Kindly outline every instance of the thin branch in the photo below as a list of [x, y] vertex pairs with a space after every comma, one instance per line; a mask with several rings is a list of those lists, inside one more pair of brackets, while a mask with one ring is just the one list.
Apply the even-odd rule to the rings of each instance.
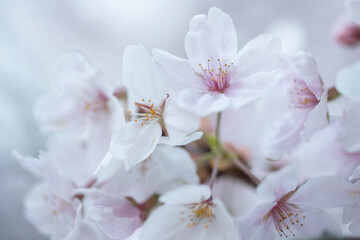
[[233, 158], [233, 163], [245, 174], [246, 174], [255, 185], [256, 186], [257, 186], [261, 183], [260, 179], [257, 178], [244, 163], [237, 158]]

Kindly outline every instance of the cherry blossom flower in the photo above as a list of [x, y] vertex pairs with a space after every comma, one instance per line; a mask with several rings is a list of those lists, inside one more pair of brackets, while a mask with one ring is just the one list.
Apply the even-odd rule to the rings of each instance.
[[208, 16], [202, 15], [194, 16], [190, 23], [190, 30], [185, 37], [185, 49], [189, 60], [181, 59], [161, 50], [153, 50], [159, 73], [166, 83], [170, 85], [177, 96], [179, 104], [183, 107], [192, 111], [199, 116], [204, 116], [222, 111], [229, 107], [237, 108], [253, 101], [263, 96], [274, 84], [279, 77], [280, 72], [277, 68], [281, 45], [279, 39], [266, 35], [262, 35], [248, 42], [238, 54], [237, 49], [237, 35], [231, 17], [224, 13], [220, 9], [212, 7], [209, 11]]
[[326, 231], [336, 233], [340, 233], [340, 227], [330, 216], [324, 209], [339, 207], [354, 207], [356, 204], [356, 199], [351, 195], [354, 189], [352, 184], [340, 178], [334, 177], [319, 177], [311, 179], [299, 187], [297, 178], [298, 170], [296, 164], [292, 164], [269, 176], [258, 186], [257, 190], [260, 202], [257, 207], [239, 220], [239, 226], [243, 239], [280, 239], [283, 237], [294, 237], [298, 238], [305, 237], [315, 237]]
[[91, 196], [81, 193], [73, 184], [69, 179], [64, 178], [56, 167], [52, 163], [48, 154], [44, 153], [40, 154], [39, 159], [28, 157], [24, 157], [19, 154], [14, 153], [19, 162], [36, 177], [41, 179], [41, 182], [34, 186], [27, 195], [24, 202], [25, 208], [25, 217], [42, 233], [50, 236], [52, 240], [59, 240], [63, 239], [70, 240], [85, 239], [104, 240], [108, 239], [97, 226], [94, 226], [83, 212], [85, 208], [85, 202]]
[[150, 240], [154, 239], [163, 240], [171, 239], [176, 240], [184, 239], [213, 240], [234, 240], [239, 239], [235, 228], [233, 220], [227, 212], [222, 202], [218, 199], [211, 198], [211, 192], [209, 187], [205, 185], [188, 185], [166, 193], [159, 198], [160, 202], [165, 203], [154, 211], [145, 222], [139, 234], [139, 239], [144, 240]]
[[[124, 83], [128, 90], [129, 100], [129, 113], [134, 117], [133, 121], [127, 123], [113, 134], [112, 141], [110, 149], [112, 158], [122, 160], [127, 170], [146, 159], [154, 150], [158, 143], [173, 145], [184, 145], [201, 137], [202, 133], [196, 131], [199, 126], [199, 119], [188, 112], [178, 107], [174, 101], [173, 96], [169, 94], [169, 90], [163, 82], [157, 77], [152, 59], [143, 46], [129, 46], [124, 53]], [[104, 159], [103, 165], [109, 164], [108, 159]]]
[[70, 52], [61, 56], [54, 70], [53, 75], [56, 87], [55, 91], [48, 93], [39, 99], [34, 108], [34, 116], [38, 119], [43, 130], [52, 131], [67, 131], [74, 132], [86, 135], [93, 127], [104, 124], [103, 131], [116, 129], [124, 123], [124, 119], [123, 110], [120, 103], [113, 94], [114, 90], [114, 86], [93, 66], [89, 62], [83, 55], [77, 52]]
[[344, 115], [342, 119], [342, 128], [340, 133], [340, 137], [347, 151], [353, 153], [360, 152], [360, 130], [359, 126], [360, 122], [360, 85], [357, 77], [360, 72], [360, 62], [357, 62], [352, 65], [341, 70], [337, 76], [336, 85], [337, 90], [343, 95], [347, 97], [350, 101], [345, 111]]
[[281, 158], [286, 154], [292, 153], [302, 139], [308, 141], [312, 135], [316, 131], [325, 127], [328, 123], [327, 116], [327, 88], [323, 85], [317, 69], [316, 62], [310, 54], [303, 52], [298, 52], [289, 57], [284, 56], [283, 67], [285, 74], [283, 79], [279, 84], [285, 85], [288, 92], [289, 100], [290, 104], [288, 109], [285, 113], [282, 121], [278, 123], [276, 130], [272, 136], [267, 141], [267, 143], [264, 147], [265, 154], [268, 159], [277, 160]]

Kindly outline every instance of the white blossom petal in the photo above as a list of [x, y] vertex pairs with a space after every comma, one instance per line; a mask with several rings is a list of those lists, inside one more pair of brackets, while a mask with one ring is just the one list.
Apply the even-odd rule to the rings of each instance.
[[275, 37], [268, 35], [260, 35], [247, 43], [238, 54], [234, 62], [236, 69], [236, 77], [245, 78], [250, 76], [256, 73], [264, 71], [267, 72], [275, 70], [278, 66], [281, 49], [281, 43], [279, 39]]
[[237, 36], [231, 17], [220, 10], [220, 9], [214, 7], [209, 10], [208, 16], [202, 15], [198, 15], [193, 17], [190, 23], [190, 29], [185, 39], [185, 48], [188, 56], [193, 65], [196, 66], [200, 63], [207, 63], [208, 59], [215, 60], [220, 58], [226, 62], [228, 62], [235, 58], [237, 51]]
[[281, 199], [284, 195], [296, 189], [298, 182], [298, 167], [296, 164], [292, 164], [287, 166], [276, 172], [271, 174], [265, 178], [263, 182], [257, 187], [257, 191], [261, 201], [273, 201]]
[[360, 101], [360, 82], [358, 79], [358, 77], [360, 73], [360, 62], [357, 62], [352, 65], [344, 68], [339, 72], [336, 81], [336, 89], [343, 95], [355, 101]]
[[155, 103], [160, 104], [167, 92], [166, 93], [165, 87], [162, 82], [157, 79], [155, 72], [155, 68], [154, 63], [151, 57], [146, 50], [144, 46], [141, 45], [137, 46], [130, 46], [125, 49], [123, 56], [123, 75], [124, 83], [128, 90], [129, 98], [129, 105], [133, 105], [134, 102], [141, 102], [143, 98], [147, 100], [149, 99]]
[[155, 148], [161, 136], [162, 132], [160, 124], [157, 122], [142, 125], [139, 123], [132, 122], [126, 124], [114, 133], [112, 139], [110, 150], [112, 155], [115, 159], [123, 161], [126, 169], [128, 169], [149, 157]]
[[352, 102], [350, 104], [345, 111], [343, 118], [341, 119], [340, 138], [346, 150], [351, 153], [355, 153], [360, 151], [360, 104], [358, 103]]
[[352, 184], [339, 177], [332, 177], [319, 177], [313, 178], [309, 180], [304, 184], [289, 198], [289, 202], [290, 202], [298, 206], [307, 206], [321, 208], [348, 207], [356, 206], [356, 199], [353, 195], [354, 188]]

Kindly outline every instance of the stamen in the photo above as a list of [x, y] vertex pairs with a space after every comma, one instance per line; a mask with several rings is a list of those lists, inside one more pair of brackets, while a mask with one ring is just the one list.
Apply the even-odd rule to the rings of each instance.
[[218, 67], [214, 67], [211, 63], [211, 59], [208, 59], [208, 64], [207, 69], [202, 67], [203, 66], [199, 63], [200, 68], [202, 72], [197, 74], [202, 80], [204, 84], [208, 87], [209, 91], [219, 92], [223, 93], [228, 86], [229, 86], [230, 78], [230, 68], [233, 63], [229, 64], [224, 64], [223, 66], [220, 59], [218, 59]]
[[294, 82], [294, 84], [291, 91], [290, 91], [292, 107], [297, 108], [305, 109], [308, 108], [312, 108], [316, 106], [319, 102], [315, 95], [311, 91], [303, 80], [300, 80], [294, 79], [293, 84]]
[[181, 211], [181, 216], [180, 221], [185, 221], [183, 220], [188, 219], [189, 223], [187, 225], [188, 228], [193, 227], [195, 227], [205, 220], [207, 220], [205, 224], [201, 225], [206, 229], [210, 228], [209, 227], [209, 224], [211, 224], [215, 218], [215, 216], [212, 209], [212, 199], [210, 199], [200, 203], [192, 204], [188, 205], [188, 209], [190, 212], [186, 218], [182, 217], [185, 215], [185, 211]]
[[[290, 235], [295, 236], [295, 234], [293, 230], [298, 227], [303, 227], [303, 222], [301, 222], [299, 217], [300, 213], [299, 208], [296, 206], [287, 202], [287, 200], [291, 194], [288, 194], [278, 201], [276, 206], [272, 208], [272, 210], [266, 215], [265, 219], [267, 220], [270, 218], [272, 218], [276, 229], [278, 232], [280, 236], [285, 236], [286, 238]], [[305, 216], [302, 216], [303, 221], [305, 218]]]
[[146, 124], [144, 123], [149, 123], [157, 121], [161, 119], [165, 105], [166, 100], [169, 96], [168, 94], [165, 99], [162, 102], [160, 106], [155, 105], [150, 98], [146, 102], [145, 99], [142, 99], [142, 102], [135, 102], [134, 104], [137, 106], [138, 110], [134, 113], [131, 112], [133, 111], [129, 111], [130, 115], [136, 118], [134, 121], [137, 122], [135, 123], [140, 122], [142, 127]]

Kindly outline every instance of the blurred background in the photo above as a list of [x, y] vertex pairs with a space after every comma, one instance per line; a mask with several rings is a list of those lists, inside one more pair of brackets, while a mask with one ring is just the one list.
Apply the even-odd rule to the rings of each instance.
[[60, 53], [69, 50], [80, 50], [113, 82], [121, 84], [122, 52], [127, 45], [143, 43], [148, 49], [160, 48], [185, 58], [184, 39], [191, 16], [202, 13], [206, 14], [210, 6], [216, 6], [231, 15], [238, 33], [239, 48], [250, 39], [263, 32], [273, 33], [281, 37], [286, 51], [298, 48], [310, 52], [317, 60], [319, 68], [325, 82], [330, 86], [334, 83], [338, 69], [359, 59], [360, 49], [342, 47], [335, 42], [332, 35], [335, 24], [345, 10], [343, 0], [225, 0], [61, 0], [0, 0], [0, 240], [18, 240], [43, 239], [32, 226], [23, 219], [23, 197], [36, 181], [27, 172], [23, 171], [11, 156], [11, 149], [17, 149], [23, 154], [37, 156], [38, 150], [44, 148], [45, 138], [40, 132], [32, 115], [32, 107], [36, 99], [51, 88], [51, 69]]

